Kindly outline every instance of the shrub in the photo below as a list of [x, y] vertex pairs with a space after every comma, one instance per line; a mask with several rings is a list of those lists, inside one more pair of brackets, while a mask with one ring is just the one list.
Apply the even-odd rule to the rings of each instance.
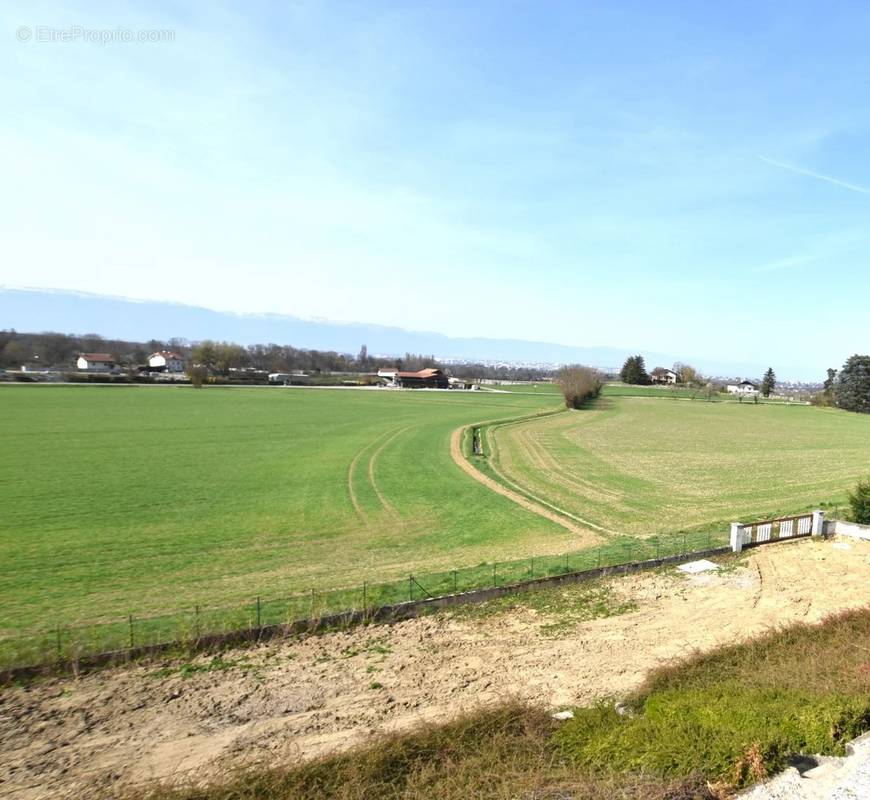
[[559, 373], [558, 379], [565, 401], [566, 407], [574, 409], [580, 408], [586, 401], [598, 396], [601, 390], [603, 383], [600, 373], [588, 367], [576, 365], [563, 368]]
[[866, 479], [858, 482], [854, 490], [848, 494], [848, 498], [851, 509], [851, 515], [852, 521], [861, 524], [870, 524], [870, 479]]
[[202, 366], [191, 366], [188, 371], [188, 375], [190, 382], [194, 388], [202, 388], [202, 386], [208, 376], [206, 368]]

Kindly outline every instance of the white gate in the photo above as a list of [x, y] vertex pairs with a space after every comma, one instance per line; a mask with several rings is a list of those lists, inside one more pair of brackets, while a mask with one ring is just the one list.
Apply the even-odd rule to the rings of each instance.
[[731, 524], [731, 547], [734, 552], [739, 552], [746, 546], [754, 545], [813, 535], [821, 535], [824, 529], [824, 512], [819, 510], [805, 514], [745, 524], [737, 522]]

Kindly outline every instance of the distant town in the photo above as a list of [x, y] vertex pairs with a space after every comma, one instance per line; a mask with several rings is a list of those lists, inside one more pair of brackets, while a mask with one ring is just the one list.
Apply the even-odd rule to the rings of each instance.
[[[0, 380], [8, 382], [137, 383], [188, 383], [203, 384], [379, 386], [386, 388], [472, 389], [514, 383], [554, 382], [566, 364], [555, 362], [508, 361], [483, 359], [474, 361], [417, 354], [370, 354], [363, 344], [357, 354], [303, 349], [273, 344], [244, 346], [233, 343], [212, 341], [190, 342], [178, 339], [137, 342], [109, 339], [94, 335], [81, 336], [53, 333], [25, 333], [0, 330]], [[741, 399], [757, 397], [762, 391], [763, 376], [704, 376], [688, 365], [655, 366], [647, 372], [641, 356], [641, 370], [635, 375], [626, 375], [626, 366], [588, 365], [599, 372], [603, 380], [663, 386], [692, 386], [709, 392], [728, 393]], [[808, 402], [823, 386], [822, 382], [776, 381], [774, 397]]]

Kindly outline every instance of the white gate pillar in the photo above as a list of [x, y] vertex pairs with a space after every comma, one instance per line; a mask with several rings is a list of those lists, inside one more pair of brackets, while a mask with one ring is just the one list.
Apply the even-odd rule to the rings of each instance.
[[814, 510], [812, 514], [812, 525], [811, 532], [812, 536], [821, 536], [824, 532], [824, 511], [820, 510]]
[[730, 539], [731, 548], [734, 553], [739, 553], [742, 551], [743, 541], [743, 525], [738, 522], [731, 522]]

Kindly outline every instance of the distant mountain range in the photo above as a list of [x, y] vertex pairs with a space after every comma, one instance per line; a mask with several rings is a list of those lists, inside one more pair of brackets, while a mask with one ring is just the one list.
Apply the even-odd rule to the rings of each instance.
[[31, 332], [94, 333], [108, 337], [141, 341], [177, 338], [195, 341], [206, 339], [226, 340], [241, 344], [270, 343], [356, 354], [363, 343], [372, 355], [400, 356], [408, 352], [433, 355], [444, 360], [492, 361], [522, 364], [548, 364], [581, 363], [603, 368], [619, 367], [627, 356], [638, 353], [644, 354], [648, 369], [658, 365], [667, 366], [681, 360], [692, 364], [703, 372], [721, 376], [760, 376], [765, 368], [759, 364], [721, 363], [683, 356], [653, 352], [642, 347], [631, 350], [596, 346], [578, 346], [514, 339], [456, 338], [433, 332], [411, 331], [395, 327], [361, 323], [340, 323], [272, 314], [234, 314], [174, 303], [136, 300], [64, 291], [43, 291], [0, 288], [0, 328]]

